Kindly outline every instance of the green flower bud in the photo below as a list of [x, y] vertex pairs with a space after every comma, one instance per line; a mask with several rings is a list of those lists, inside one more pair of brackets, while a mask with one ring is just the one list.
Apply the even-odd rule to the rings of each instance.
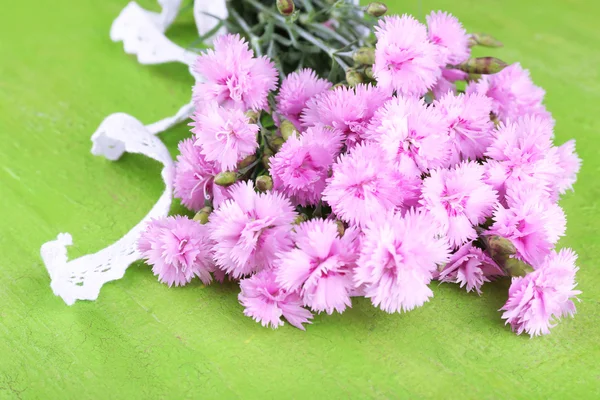
[[207, 223], [209, 218], [210, 213], [212, 212], [212, 208], [207, 206], [203, 208], [193, 217], [194, 222], [195, 221], [199, 221], [198, 222], [203, 225]]
[[471, 74], [493, 74], [501, 71], [509, 65], [501, 60], [497, 58], [493, 57], [479, 57], [477, 58], [472, 58], [463, 63], [452, 67]]
[[359, 72], [355, 70], [349, 68], [346, 72], [346, 82], [347, 80], [349, 86], [353, 87], [360, 83], [364, 81], [363, 75]]
[[290, 16], [295, 10], [295, 6], [293, 0], [276, 0], [276, 5], [278, 10], [281, 15], [286, 16]]
[[481, 45], [487, 47], [502, 47], [503, 43], [499, 41], [490, 35], [483, 33], [472, 33], [469, 38], [469, 46]]
[[263, 165], [266, 170], [269, 170], [270, 166], [269, 158], [270, 160], [270, 158], [273, 154], [272, 150], [267, 146], [265, 146], [263, 150], [263, 155], [261, 159], [261, 161]]
[[298, 132], [295, 126], [288, 120], [283, 119], [280, 125], [280, 132], [282, 137], [285, 142], [288, 138], [293, 135], [297, 135], [299, 133]]
[[248, 167], [249, 166], [254, 162], [255, 162], [257, 158], [256, 157], [254, 154], [248, 156], [238, 163], [238, 170], [243, 170], [243, 169]]
[[275, 152], [275, 153], [279, 151], [284, 142], [284, 138], [277, 136], [266, 139], [268, 140], [269, 147]]
[[521, 260], [514, 258], [508, 258], [502, 266], [509, 276], [514, 277], [523, 277], [529, 273], [534, 271], [533, 267], [526, 263]]
[[366, 13], [370, 15], [376, 17], [380, 17], [384, 15], [387, 11], [388, 10], [386, 5], [380, 2], [371, 2], [366, 8]]
[[257, 176], [255, 184], [257, 189], [261, 192], [265, 192], [271, 190], [273, 187], [273, 182], [271, 177], [267, 175], [262, 175], [258, 177]]
[[365, 76], [370, 79], [374, 79], [373, 70], [371, 66], [365, 68]]
[[214, 181], [215, 184], [225, 187], [229, 186], [236, 182], [237, 178], [235, 172], [231, 171], [224, 171], [215, 176]]
[[346, 228], [344, 223], [342, 221], [338, 220], [335, 221], [335, 222], [337, 226], [338, 235], [341, 237], [344, 235], [345, 231]]
[[293, 224], [298, 225], [308, 220], [308, 216], [305, 214], [302, 213], [298, 215], [293, 223]]
[[512, 255], [516, 254], [516, 249], [510, 240], [500, 236], [492, 235], [492, 236], [486, 236], [487, 244], [489, 248], [490, 255], [494, 260], [499, 261]]
[[353, 53], [352, 57], [355, 63], [361, 65], [370, 65], [374, 64], [375, 60], [375, 49], [368, 47], [360, 47]]
[[251, 110], [250, 110], [245, 113], [245, 116], [249, 119], [249, 123], [254, 124], [256, 124], [259, 118], [260, 114], [261, 113]]

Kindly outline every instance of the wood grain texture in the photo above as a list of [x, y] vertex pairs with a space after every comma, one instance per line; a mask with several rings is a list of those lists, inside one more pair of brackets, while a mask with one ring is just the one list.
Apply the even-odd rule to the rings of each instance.
[[[392, 11], [413, 13], [421, 18], [431, 9], [445, 9], [457, 15], [470, 31], [487, 31], [505, 42], [505, 48], [486, 52], [531, 69], [533, 80], [547, 90], [546, 103], [556, 118], [556, 143], [575, 137], [584, 164], [575, 192], [561, 200], [568, 217], [568, 235], [559, 245], [572, 247], [580, 254], [579, 288], [583, 291], [576, 318], [562, 321], [547, 338], [515, 337], [502, 323], [498, 310], [505, 301], [508, 281], [485, 285], [482, 297], [465, 293], [454, 286], [432, 284], [435, 299], [421, 308], [404, 315], [388, 315], [373, 308], [367, 300], [357, 300], [344, 315], [318, 316], [305, 333], [288, 326], [273, 332], [244, 317], [233, 285], [203, 287], [199, 282], [174, 290], [158, 283], [145, 264], [133, 264], [123, 279], [105, 286], [97, 302], [79, 302], [70, 308], [51, 293], [48, 277], [39, 257], [39, 245], [65, 230], [73, 234], [72, 258], [100, 248], [117, 239], [143, 216], [162, 192], [159, 164], [131, 154], [115, 163], [90, 155], [90, 135], [108, 113], [126, 111], [148, 124], [175, 110], [189, 98], [191, 80], [183, 66], [142, 67], [107, 37], [111, 22], [127, 0], [40, 0], [5, 2], [0, 15], [0, 277], [0, 398], [294, 398], [600, 398], [599, 344], [600, 270], [597, 265], [600, 212], [600, 157], [598, 107], [600, 101], [598, 3], [581, 0], [556, 1], [482, 0], [389, 1]], [[182, 17], [168, 33], [183, 45], [191, 43], [194, 31], [190, 14]], [[182, 125], [161, 136], [173, 151], [188, 129]], [[155, 8], [154, 1], [146, 0], [141, 5]]]

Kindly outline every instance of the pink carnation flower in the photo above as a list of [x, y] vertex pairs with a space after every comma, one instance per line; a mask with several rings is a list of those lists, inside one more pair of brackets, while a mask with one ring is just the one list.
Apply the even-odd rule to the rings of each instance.
[[202, 112], [193, 116], [192, 131], [197, 137], [195, 145], [201, 147], [201, 152], [207, 160], [217, 162], [222, 170], [234, 170], [238, 162], [247, 156], [253, 154], [258, 147], [257, 136], [259, 129], [258, 125], [250, 123], [248, 118], [240, 109], [230, 109], [219, 106], [213, 102], [206, 105]]
[[304, 126], [312, 126], [319, 123], [332, 127], [342, 132], [346, 138], [346, 145], [350, 148], [362, 141], [364, 133], [375, 112], [389, 97], [385, 92], [378, 88], [370, 85], [358, 84], [355, 88], [339, 87], [316, 96], [307, 102], [307, 106], [301, 119]]
[[461, 94], [457, 96], [452, 93], [448, 93], [433, 104], [443, 116], [449, 132], [454, 149], [453, 153], [454, 161], [464, 160], [468, 159], [473, 160], [482, 158], [486, 149], [491, 143], [493, 138], [492, 133], [494, 126], [490, 118], [491, 106], [491, 100], [485, 96], [478, 94], [471, 94], [467, 95]]
[[473, 226], [485, 222], [486, 218], [492, 215], [497, 199], [495, 191], [483, 181], [485, 169], [475, 162], [464, 162], [452, 169], [440, 169], [431, 171], [431, 175], [424, 179], [421, 204], [428, 210], [440, 228], [442, 234], [447, 235], [451, 246], [458, 247], [468, 241], [476, 238], [477, 234]]
[[244, 315], [252, 318], [263, 326], [266, 327], [270, 326], [274, 329], [284, 324], [280, 317], [283, 317], [292, 325], [302, 330], [305, 330], [303, 323], [308, 323], [312, 316], [311, 312], [303, 308], [302, 304], [302, 300], [296, 292], [290, 292], [283, 289], [276, 283], [274, 270], [264, 270], [248, 278], [240, 280], [240, 285], [241, 291], [238, 297], [239, 301], [245, 307]]
[[314, 311], [320, 312], [325, 311], [330, 315], [335, 310], [341, 313], [351, 305], [350, 296], [354, 285], [352, 277], [353, 268], [358, 257], [357, 240], [358, 231], [353, 228], [347, 229], [342, 237], [339, 237], [338, 230], [336, 223], [330, 220], [315, 219], [298, 225], [294, 238], [297, 247], [279, 255], [277, 271], [277, 281], [283, 289], [290, 291], [298, 291], [304, 302], [308, 306]]
[[373, 72], [378, 85], [390, 93], [394, 90], [401, 94], [408, 95], [422, 96], [435, 84], [441, 73], [439, 48], [428, 40], [426, 27], [411, 16], [405, 15], [401, 16], [387, 16], [380, 20], [375, 32], [377, 39]]
[[438, 99], [447, 94], [447, 93], [456, 94], [456, 85], [443, 77], [440, 77], [437, 81], [435, 85], [431, 89], [431, 90], [435, 99]]
[[299, 129], [301, 128], [300, 119], [300, 115], [306, 106], [307, 102], [315, 96], [327, 90], [331, 87], [331, 83], [324, 79], [318, 78], [313, 70], [307, 68], [299, 71], [288, 74], [282, 83], [279, 93], [276, 98], [277, 104], [277, 112], [290, 121]]
[[401, 162], [405, 158], [412, 160], [421, 171], [425, 172], [431, 168], [446, 167], [450, 158], [452, 149], [446, 123], [438, 109], [434, 107], [427, 107], [423, 101], [413, 97], [395, 97], [388, 101], [375, 113], [365, 137], [378, 143], [385, 154], [397, 162]]
[[180, 153], [175, 164], [174, 193], [176, 197], [180, 199], [182, 204], [189, 209], [195, 211], [199, 211], [204, 205], [206, 200], [212, 200], [213, 206], [217, 207], [221, 202], [227, 198], [227, 192], [225, 188], [214, 184], [213, 178], [221, 171], [213, 162], [207, 161], [200, 151], [200, 147], [194, 146], [194, 139], [188, 138], [180, 142], [178, 146]]
[[277, 87], [278, 74], [273, 63], [265, 57], [255, 58], [246, 41], [238, 35], [227, 34], [216, 38], [213, 43], [214, 50], [210, 49], [204, 54], [198, 57], [194, 68], [197, 73], [204, 77], [206, 81], [198, 81], [194, 87], [194, 99], [202, 109], [205, 104], [215, 101], [219, 104], [229, 108], [235, 107], [245, 111], [249, 109], [258, 110], [268, 109], [267, 97], [269, 92]]
[[439, 278], [440, 282], [459, 283], [461, 288], [465, 286], [468, 293], [474, 289], [480, 295], [481, 293], [481, 287], [484, 282], [488, 282], [495, 277], [505, 275], [502, 269], [485, 253], [480, 249], [473, 246], [472, 242], [468, 242], [459, 248], [457, 252], [453, 254], [449, 262], [440, 273]]
[[547, 117], [550, 115], [542, 103], [545, 94], [544, 90], [539, 87], [534, 85], [530, 78], [529, 71], [522, 68], [518, 62], [507, 67], [498, 73], [489, 75], [484, 75], [476, 82], [472, 82], [467, 86], [466, 93], [479, 93], [487, 96], [492, 99], [492, 111], [500, 120], [505, 122], [527, 114]]
[[439, 47], [440, 53], [442, 58], [441, 63], [442, 67], [448, 64], [454, 65], [459, 64], [467, 60], [470, 55], [470, 49], [468, 45], [468, 36], [466, 31], [456, 17], [448, 13], [440, 11], [437, 12], [433, 11], [426, 17], [428, 32], [428, 37], [430, 41]]
[[561, 236], [565, 234], [566, 224], [566, 219], [563, 211], [558, 205], [551, 202], [545, 192], [534, 186], [520, 185], [509, 190], [507, 194], [507, 202], [508, 208], [498, 205], [494, 213], [494, 223], [489, 230], [489, 234], [496, 235], [509, 239], [517, 250], [517, 256], [532, 265], [539, 264], [550, 252]]
[[158, 277], [160, 282], [165, 283], [170, 287], [174, 284], [176, 286], [183, 286], [191, 281], [195, 275], [205, 284], [209, 284], [212, 278], [210, 272], [214, 270], [214, 265], [212, 261], [211, 245], [206, 227], [184, 216], [176, 216], [151, 221], [142, 233], [138, 242], [138, 248], [142, 255], [152, 267], [153, 274]]
[[445, 239], [439, 236], [433, 222], [426, 213], [410, 210], [402, 218], [397, 214], [381, 220], [379, 223], [371, 225], [364, 230], [364, 236], [361, 242], [362, 248], [355, 272], [355, 282], [357, 286], [364, 285], [365, 296], [371, 299], [372, 303], [388, 313], [404, 311], [409, 311], [424, 304], [433, 294], [428, 286], [438, 265], [449, 261], [449, 248]]
[[230, 188], [229, 192], [231, 199], [227, 200], [216, 210], [210, 215], [209, 226], [210, 237], [216, 243], [214, 257], [218, 266], [235, 278], [250, 274], [264, 268], [273, 268], [276, 253], [287, 250], [292, 246], [291, 237], [292, 223], [297, 215], [288, 199], [277, 193], [270, 192], [261, 194], [255, 193], [252, 181], [237, 183]]
[[333, 166], [333, 174], [328, 180], [328, 184], [323, 193], [323, 199], [331, 206], [334, 213], [342, 219], [352, 224], [364, 226], [369, 222], [387, 212], [392, 211], [398, 206], [402, 206], [402, 189], [398, 184], [397, 178], [392, 165], [386, 158], [381, 156], [381, 150], [376, 144], [367, 142], [358, 145], [348, 153], [340, 156], [338, 160]]
[[342, 148], [343, 136], [339, 131], [326, 129], [321, 123], [309, 128], [298, 137], [292, 135], [283, 145], [278, 153], [270, 159], [270, 172], [273, 179], [274, 189], [280, 191], [290, 198], [293, 203], [305, 206], [318, 204], [326, 184], [326, 180], [334, 160]]
[[568, 190], [573, 190], [572, 186], [575, 182], [577, 178], [577, 173], [579, 172], [581, 165], [581, 160], [577, 155], [575, 151], [575, 140], [570, 140], [557, 148], [558, 156], [558, 161], [559, 171], [556, 177], [555, 186], [560, 194], [564, 194]]
[[571, 249], [562, 249], [558, 253], [553, 252], [546, 257], [538, 268], [524, 277], [513, 278], [509, 291], [509, 299], [501, 310], [505, 311], [502, 316], [516, 334], [528, 333], [531, 337], [550, 333], [550, 329], [556, 325], [555, 320], [568, 315], [572, 316], [576, 313], [575, 305], [572, 299], [581, 293], [576, 287], [575, 276], [578, 269], [575, 264], [577, 256]]
[[557, 174], [560, 174], [558, 153], [552, 150], [553, 120], [538, 116], [524, 116], [515, 121], [500, 125], [494, 133], [494, 138], [492, 143], [484, 154], [491, 159], [486, 162], [487, 176], [487, 182], [493, 186], [499, 193], [502, 200], [507, 189], [521, 183], [542, 188], [549, 191]]

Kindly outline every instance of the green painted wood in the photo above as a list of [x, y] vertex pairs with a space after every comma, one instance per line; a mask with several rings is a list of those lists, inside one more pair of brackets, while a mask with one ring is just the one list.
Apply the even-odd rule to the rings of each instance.
[[[233, 285], [203, 287], [198, 283], [174, 290], [158, 283], [143, 263], [133, 264], [122, 280], [105, 285], [97, 302], [79, 302], [70, 308], [51, 293], [48, 277], [38, 254], [40, 245], [62, 231], [72, 232], [75, 242], [69, 253], [72, 258], [101, 248], [120, 237], [143, 216], [162, 192], [159, 164], [131, 154], [114, 163], [91, 155], [89, 136], [107, 114], [125, 110], [148, 124], [175, 110], [189, 98], [191, 79], [181, 65], [143, 67], [107, 38], [111, 21], [125, 4], [126, 0], [38, 0], [4, 2], [0, 12], [0, 273], [0, 398], [266, 398], [596, 398], [600, 396], [599, 344], [600, 252], [598, 223], [600, 219], [600, 157], [598, 109], [600, 102], [598, 4], [591, 1], [451, 0], [390, 2], [392, 11], [414, 13], [422, 18], [429, 9], [445, 9], [457, 15], [471, 31], [488, 31], [504, 41], [506, 48], [487, 52], [511, 62], [518, 61], [531, 70], [535, 82], [547, 90], [547, 104], [557, 120], [556, 143], [575, 137], [584, 164], [575, 191], [561, 201], [568, 215], [568, 236], [559, 244], [573, 247], [580, 255], [579, 288], [583, 291], [576, 318], [562, 321], [547, 338], [515, 337], [502, 323], [498, 310], [505, 301], [508, 281], [486, 285], [483, 296], [468, 294], [451, 285], [432, 284], [435, 299], [421, 308], [404, 315], [388, 315], [372, 308], [367, 300], [357, 300], [345, 315], [318, 316], [305, 333], [288, 326], [272, 332], [243, 316]], [[194, 35], [191, 15], [183, 16], [168, 33], [182, 44], [190, 44]], [[182, 125], [161, 136], [173, 151], [188, 129]], [[143, 6], [155, 7], [153, 0], [144, 0]]]

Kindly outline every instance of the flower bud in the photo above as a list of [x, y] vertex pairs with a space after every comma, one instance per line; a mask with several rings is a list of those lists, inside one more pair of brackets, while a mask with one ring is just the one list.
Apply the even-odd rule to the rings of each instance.
[[273, 182], [271, 177], [267, 175], [262, 175], [256, 178], [255, 187], [261, 192], [265, 192], [271, 190], [273, 187]]
[[469, 38], [469, 46], [481, 45], [487, 47], [502, 47], [503, 43], [499, 41], [490, 35], [483, 33], [472, 33]]
[[360, 47], [353, 53], [352, 57], [355, 63], [361, 65], [370, 65], [374, 64], [375, 60], [374, 61], [375, 55], [375, 49], [368, 47]]
[[250, 110], [245, 113], [245, 116], [249, 119], [249, 123], [254, 124], [256, 124], [259, 118], [260, 114], [261, 113], [251, 110]]
[[361, 73], [357, 71], [352, 69], [348, 69], [346, 72], [346, 82], [347, 80], [349, 86], [353, 87], [360, 83], [361, 83], [365, 80], [364, 79]]
[[386, 5], [380, 2], [371, 2], [366, 8], [366, 13], [370, 15], [376, 17], [380, 17], [384, 15], [387, 11], [388, 10]]
[[306, 214], [300, 213], [296, 218], [293, 224], [298, 225], [308, 220], [308, 216]]
[[501, 60], [497, 58], [493, 57], [479, 57], [477, 58], [472, 58], [463, 63], [452, 67], [471, 74], [493, 74], [501, 71], [509, 65]]
[[220, 186], [226, 187], [231, 185], [236, 182], [237, 178], [235, 172], [231, 171], [224, 171], [215, 176], [214, 181], [214, 183]]
[[269, 170], [270, 166], [269, 158], [270, 160], [270, 158], [273, 154], [272, 150], [267, 146], [265, 146], [263, 150], [263, 155], [261, 159], [261, 161], [263, 165], [266, 170]]
[[193, 218], [193, 220], [197, 221], [201, 224], [203, 225], [207, 223], [209, 218], [210, 213], [212, 212], [212, 208], [207, 206], [201, 209]]
[[277, 136], [273, 137], [271, 137], [267, 139], [269, 146], [275, 153], [279, 151], [284, 142], [284, 138]]
[[486, 238], [489, 249], [490, 255], [492, 258], [498, 262], [502, 259], [516, 254], [516, 249], [510, 240], [500, 236], [493, 235]]
[[345, 226], [343, 222], [339, 220], [336, 220], [335, 222], [337, 226], [338, 235], [341, 237], [344, 235], [346, 227]]
[[245, 168], [246, 168], [256, 161], [257, 157], [253, 154], [248, 156], [238, 163], [238, 167], [237, 165], [238, 170], [242, 170]]
[[370, 79], [374, 79], [373, 70], [371, 66], [365, 68], [365, 76]]
[[276, 0], [276, 5], [278, 10], [281, 15], [286, 16], [290, 16], [295, 10], [295, 6], [293, 0]]
[[285, 142], [288, 138], [293, 135], [297, 135], [297, 130], [295, 126], [288, 120], [283, 119], [280, 125], [280, 132], [282, 137]]

